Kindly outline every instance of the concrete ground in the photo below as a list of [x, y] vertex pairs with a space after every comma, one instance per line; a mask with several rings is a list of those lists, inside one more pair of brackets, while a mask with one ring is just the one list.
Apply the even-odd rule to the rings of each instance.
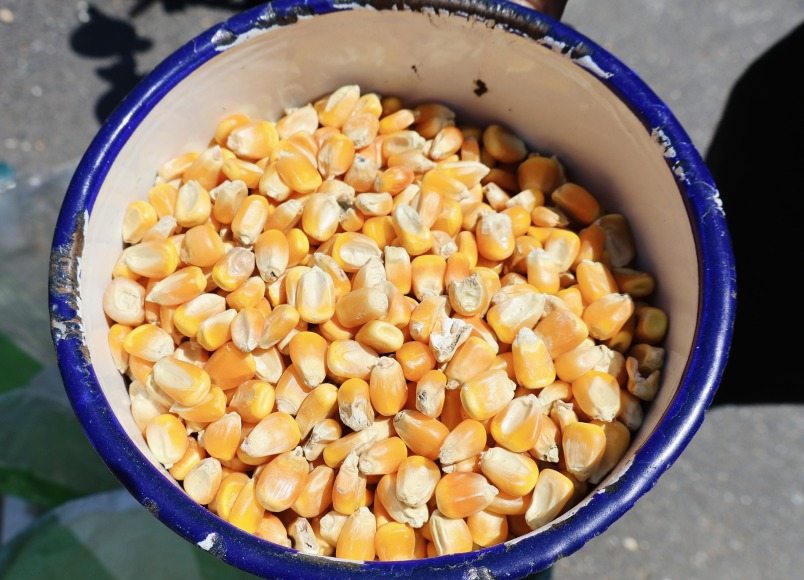
[[[556, 566], [556, 578], [678, 579], [695, 578], [801, 578], [804, 567], [804, 414], [801, 406], [724, 407], [711, 411], [702, 429], [683, 456], [646, 497], [607, 532]], [[22, 176], [45, 176], [56, 168], [76, 161], [99, 126], [95, 111], [104, 112], [144, 73], [189, 38], [246, 3], [235, 0], [106, 0], [93, 3], [71, 0], [0, 0], [0, 159]], [[804, 19], [804, 0], [712, 0], [704, 3], [697, 0], [571, 0], [564, 19], [621, 57], [671, 106], [702, 152], [707, 148], [733, 82], [749, 63]], [[105, 25], [87, 29], [92, 10]]]

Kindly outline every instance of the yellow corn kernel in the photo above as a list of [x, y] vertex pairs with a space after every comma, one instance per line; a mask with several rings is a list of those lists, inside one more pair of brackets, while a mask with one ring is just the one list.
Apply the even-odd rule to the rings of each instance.
[[423, 297], [421, 301], [413, 310], [410, 315], [409, 324], [409, 331], [412, 339], [422, 342], [428, 342], [431, 334], [433, 330], [441, 320], [448, 317], [447, 297], [432, 294], [428, 294]]
[[356, 107], [350, 118], [343, 124], [342, 129], [343, 135], [354, 144], [353, 147], [362, 148], [369, 146], [377, 136], [379, 129], [379, 119], [372, 113], [366, 112], [362, 113], [358, 113], [358, 107]]
[[149, 422], [145, 430], [145, 438], [149, 448], [156, 459], [168, 469], [181, 460], [189, 444], [189, 438], [186, 433], [184, 425], [176, 416], [169, 414], [163, 414], [156, 417]]
[[557, 463], [559, 459], [559, 430], [555, 423], [550, 416], [544, 415], [539, 422], [536, 442], [530, 452], [535, 458], [541, 461], [553, 463]]
[[404, 442], [398, 437], [393, 437], [376, 442], [359, 456], [359, 471], [365, 475], [383, 475], [396, 472], [401, 462], [407, 458], [407, 448]]
[[225, 311], [226, 306], [224, 298], [216, 294], [207, 293], [201, 294], [177, 307], [172, 316], [172, 325], [185, 336], [190, 337], [194, 337], [198, 335], [202, 323], [209, 318]]
[[390, 214], [393, 208], [393, 201], [390, 193], [361, 193], [356, 196], [355, 201], [356, 208], [365, 216], [385, 216]]
[[163, 164], [158, 171], [158, 176], [166, 182], [172, 181], [181, 177], [182, 175], [192, 164], [199, 155], [197, 152], [189, 152], [172, 159]]
[[318, 126], [318, 115], [315, 108], [309, 104], [303, 107], [297, 108], [289, 112], [276, 123], [277, 132], [282, 139], [286, 139], [296, 133], [302, 131], [312, 133]]
[[121, 324], [114, 324], [109, 329], [107, 337], [107, 342], [116, 368], [121, 374], [125, 374], [128, 369], [129, 354], [124, 347], [124, 343], [126, 336], [131, 332], [132, 327]]
[[499, 491], [514, 497], [521, 497], [531, 492], [537, 482], [539, 472], [536, 462], [524, 453], [516, 453], [500, 447], [494, 447], [481, 454], [481, 470], [491, 483], [497, 487]]
[[512, 344], [514, 374], [518, 383], [529, 389], [540, 389], [555, 381], [556, 373], [552, 359], [544, 340], [529, 328], [525, 327], [519, 330]]
[[441, 370], [432, 370], [425, 373], [417, 383], [415, 394], [415, 405], [417, 410], [429, 417], [436, 418], [441, 415], [445, 400], [445, 393], [447, 382], [447, 377]]
[[174, 351], [174, 343], [172, 337], [162, 329], [153, 324], [146, 324], [137, 327], [127, 334], [123, 342], [123, 348], [128, 354], [151, 362], [155, 362], [171, 355]]
[[562, 451], [567, 471], [580, 481], [586, 481], [597, 468], [601, 461], [606, 447], [606, 436], [602, 427], [590, 423], [576, 422], [565, 426], [562, 430]]
[[276, 384], [275, 391], [276, 409], [294, 416], [297, 412], [302, 402], [309, 393], [312, 390], [304, 385], [299, 371], [292, 363], [284, 371]]
[[395, 521], [409, 525], [413, 528], [420, 528], [426, 523], [429, 513], [427, 505], [410, 506], [399, 501], [396, 490], [397, 484], [397, 478], [396, 474], [387, 474], [380, 479], [376, 489], [376, 501], [380, 503], [385, 509], [388, 515]]
[[633, 302], [629, 295], [612, 293], [605, 295], [587, 306], [583, 314], [583, 320], [588, 327], [590, 335], [599, 340], [607, 340], [615, 336], [622, 328], [633, 313], [634, 309]]
[[157, 361], [152, 370], [151, 375], [156, 386], [177, 403], [186, 407], [191, 407], [202, 402], [210, 391], [211, 381], [209, 374], [204, 370], [193, 364], [177, 360], [171, 357], [166, 357]]
[[328, 418], [332, 417], [338, 409], [338, 389], [333, 385], [327, 383], [323, 383], [316, 387], [302, 402], [296, 415], [296, 421], [300, 430], [301, 438], [306, 438], [315, 425]]
[[249, 188], [254, 189], [258, 188], [262, 176], [264, 171], [260, 165], [236, 158], [232, 158], [225, 161], [222, 168], [222, 172], [226, 178], [233, 181], [240, 180], [244, 182]]
[[287, 335], [294, 328], [299, 324], [300, 319], [298, 311], [292, 306], [285, 304], [281, 304], [274, 309], [269, 315], [265, 317], [265, 322], [259, 344], [260, 348], [268, 349], [274, 346]]
[[225, 159], [223, 151], [220, 146], [214, 146], [205, 150], [196, 158], [193, 161], [182, 174], [182, 182], [187, 183], [192, 181], [196, 182], [205, 189], [210, 189], [216, 186], [220, 179], [220, 175]]
[[634, 332], [634, 339], [639, 342], [654, 345], [662, 341], [666, 335], [668, 324], [668, 318], [664, 311], [656, 307], [648, 306], [643, 306], [636, 310], [636, 324]]
[[374, 411], [370, 401], [370, 386], [364, 379], [352, 378], [343, 382], [338, 390], [337, 396], [340, 420], [347, 426], [355, 431], [360, 431], [371, 427], [374, 420]]
[[228, 342], [214, 352], [204, 367], [211, 378], [213, 383], [225, 390], [234, 389], [242, 383], [253, 378], [256, 371], [256, 362], [251, 354], [240, 351], [232, 342]]
[[562, 179], [563, 175], [563, 170], [558, 162], [555, 158], [551, 158], [539, 156], [534, 156], [527, 159], [520, 164], [517, 170], [518, 181], [520, 189], [534, 189], [549, 195], [558, 186]]
[[394, 418], [393, 423], [397, 433], [414, 454], [421, 455], [430, 459], [434, 459], [438, 456], [442, 443], [449, 433], [448, 428], [438, 420], [427, 416], [417, 411], [409, 410], [402, 410]]
[[512, 221], [509, 215], [502, 213], [488, 212], [480, 216], [475, 233], [476, 235], [479, 255], [489, 260], [499, 261], [504, 260], [512, 255], [515, 247], [515, 240]]
[[264, 513], [254, 533], [258, 537], [263, 539], [285, 547], [290, 547], [291, 545], [286, 528], [280, 519], [271, 513]]
[[257, 481], [256, 493], [259, 503], [267, 510], [273, 512], [281, 512], [291, 507], [300, 495], [308, 478], [309, 470], [309, 464], [302, 454], [301, 447], [294, 450], [282, 453], [269, 462], [262, 471]]
[[169, 216], [173, 216], [176, 198], [178, 192], [177, 188], [169, 183], [160, 183], [151, 188], [148, 193], [148, 202], [156, 212], [158, 219]]
[[506, 516], [483, 510], [466, 518], [466, 520], [472, 536], [473, 542], [479, 546], [486, 547], [502, 543], [508, 538], [508, 522]]
[[395, 494], [398, 501], [407, 506], [416, 507], [425, 505], [432, 498], [441, 475], [440, 471], [435, 463], [429, 459], [419, 455], [412, 455], [403, 460], [399, 465], [396, 477]]
[[438, 511], [447, 517], [456, 518], [464, 518], [485, 509], [491, 502], [493, 498], [498, 493], [498, 489], [491, 485], [483, 475], [470, 472], [456, 472], [444, 475], [436, 486], [435, 495]]
[[339, 299], [335, 307], [335, 314], [339, 323], [346, 328], [354, 328], [371, 321], [383, 318], [388, 313], [389, 303], [387, 295], [380, 289], [376, 287], [370, 287], [353, 290]]
[[265, 509], [260, 503], [256, 491], [256, 478], [246, 480], [229, 510], [227, 521], [233, 525], [249, 533], [255, 533], [262, 522], [265, 514]]
[[561, 271], [559, 265], [556, 261], [546, 250], [539, 248], [533, 248], [527, 256], [526, 262], [528, 283], [542, 292], [550, 294], [554, 294], [558, 292], [560, 288], [560, 275]]
[[620, 389], [617, 380], [607, 373], [593, 370], [587, 372], [573, 382], [572, 387], [573, 398], [583, 412], [593, 419], [609, 422], [617, 416], [620, 410]]
[[328, 343], [322, 336], [312, 332], [300, 332], [293, 337], [289, 344], [289, 355], [292, 362], [300, 372], [303, 381], [305, 385], [312, 388], [322, 383], [326, 375], [325, 360]]
[[487, 341], [473, 335], [464, 344], [459, 347], [445, 369], [445, 373], [448, 380], [447, 388], [456, 388], [470, 379], [478, 375], [491, 365], [496, 355], [496, 351]]
[[404, 130], [414, 123], [415, 119], [413, 111], [402, 108], [382, 118], [379, 123], [379, 133], [385, 135], [394, 133], [398, 131]]
[[228, 521], [233, 507], [237, 499], [240, 492], [250, 479], [245, 473], [233, 472], [229, 473], [224, 473], [216, 495], [212, 502], [208, 506], [210, 510], [215, 512], [223, 519]]
[[369, 378], [372, 367], [377, 364], [379, 358], [375, 351], [353, 340], [336, 340], [331, 343], [327, 351], [327, 368], [330, 374], [339, 378], [356, 378], [365, 379]]
[[161, 279], [174, 272], [179, 264], [179, 257], [177, 249], [170, 240], [153, 239], [126, 248], [123, 253], [123, 257], [126, 267], [139, 276]]
[[507, 129], [499, 125], [489, 125], [483, 133], [483, 147], [493, 158], [502, 163], [515, 163], [520, 161], [526, 156], [527, 152], [525, 145], [522, 140]]
[[206, 457], [205, 451], [198, 443], [196, 439], [190, 437], [188, 440], [188, 446], [182, 458], [173, 465], [169, 471], [170, 475], [178, 481], [183, 481], [193, 468], [202, 460]]
[[361, 232], [373, 241], [377, 247], [383, 249], [390, 244], [391, 240], [395, 238], [396, 234], [393, 228], [392, 219], [390, 216], [371, 217], [366, 219], [362, 227]]
[[574, 314], [568, 309], [561, 307], [555, 307], [541, 319], [534, 330], [544, 341], [552, 358], [554, 359], [578, 346], [588, 337], [589, 332], [585, 322], [581, 318]]
[[428, 524], [430, 533], [432, 537], [432, 545], [435, 551], [435, 555], [441, 556], [450, 554], [470, 552], [473, 548], [473, 539], [470, 529], [465, 520], [450, 518], [442, 514], [439, 510], [435, 510], [432, 514]]
[[189, 497], [201, 505], [207, 505], [215, 498], [222, 480], [222, 471], [220, 461], [214, 458], [206, 458], [198, 462], [189, 472], [184, 479], [183, 484], [183, 488]]
[[531, 500], [531, 495], [517, 496], [510, 495], [501, 491], [492, 501], [490, 505], [486, 508], [485, 512], [501, 515], [524, 515]]
[[415, 174], [412, 168], [403, 165], [390, 167], [381, 173], [378, 177], [378, 190], [382, 192], [386, 192], [393, 196], [399, 193], [408, 187], [414, 180]]
[[[205, 423], [209, 423], [219, 419], [224, 416], [226, 409], [226, 396], [220, 388], [216, 387], [212, 387], [205, 396], [199, 402], [192, 405], [185, 405], [178, 403], [174, 403], [169, 410], [188, 422]], [[167, 389], [163, 389], [166, 393], [170, 394]]]
[[528, 395], [514, 398], [492, 419], [490, 427], [491, 435], [498, 444], [513, 452], [523, 452], [533, 448], [536, 443], [539, 434], [540, 424], [546, 412], [544, 405], [535, 395]]
[[148, 230], [156, 224], [159, 218], [155, 209], [148, 201], [134, 201], [128, 205], [124, 214], [122, 228], [122, 233], [123, 241], [130, 244], [139, 243]]
[[436, 360], [428, 346], [416, 340], [404, 343], [396, 353], [395, 357], [402, 367], [405, 378], [410, 381], [417, 381], [421, 379], [427, 371], [434, 369], [436, 364]]
[[214, 264], [212, 271], [212, 278], [217, 286], [226, 291], [230, 292], [235, 290], [250, 278], [254, 270], [255, 264], [255, 255], [251, 250], [241, 247], [233, 247], [222, 257]]
[[567, 477], [557, 471], [550, 469], [543, 469], [540, 474], [533, 491], [531, 502], [525, 514], [525, 519], [531, 530], [537, 529], [548, 523], [560, 514], [571, 498], [574, 491], [573, 482]]
[[265, 282], [259, 276], [252, 276], [236, 290], [230, 293], [226, 297], [226, 302], [229, 307], [238, 311], [248, 308], [254, 308], [265, 295], [266, 287]]
[[209, 192], [197, 181], [190, 181], [179, 189], [176, 200], [176, 204], [174, 213], [177, 222], [181, 227], [188, 228], [204, 224], [209, 218], [211, 214], [211, 204]]
[[407, 400], [408, 389], [402, 367], [398, 361], [389, 357], [381, 357], [371, 370], [370, 379], [370, 400], [375, 411], [381, 415], [392, 416], [401, 410]]
[[229, 412], [221, 418], [208, 425], [204, 431], [201, 443], [208, 454], [222, 461], [226, 461], [230, 460], [234, 457], [240, 442], [242, 424], [240, 415], [235, 412]]
[[492, 296], [492, 305], [487, 314], [487, 320], [500, 341], [508, 344], [512, 343], [517, 334], [521, 328], [532, 328], [541, 317], [544, 311], [545, 299], [544, 295], [530, 285], [515, 285], [502, 288]]
[[316, 105], [320, 124], [325, 127], [329, 127], [340, 128], [351, 115], [358, 103], [360, 96], [360, 88], [356, 85], [346, 85], [341, 87], [322, 100], [323, 102], [320, 109]]
[[353, 450], [348, 453], [339, 468], [337, 476], [335, 478], [332, 494], [332, 503], [335, 510], [345, 515], [350, 515], [359, 509], [363, 498], [366, 492], [366, 478], [359, 473], [358, 466], [358, 454]]
[[226, 147], [239, 157], [252, 160], [261, 159], [270, 156], [273, 150], [279, 142], [279, 135], [275, 124], [267, 121], [257, 121], [240, 125], [231, 130], [226, 140]]
[[413, 291], [418, 300], [422, 300], [426, 295], [439, 295], [444, 293], [444, 275], [446, 271], [446, 262], [445, 258], [435, 255], [427, 255], [414, 258], [411, 264], [412, 280], [412, 285]]
[[216, 127], [214, 136], [215, 142], [222, 146], [225, 144], [229, 135], [235, 128], [243, 126], [249, 123], [251, 120], [246, 114], [235, 113], [225, 117], [220, 121]]
[[335, 473], [333, 469], [324, 465], [319, 465], [310, 472], [303, 488], [296, 500], [291, 507], [298, 514], [303, 517], [308, 518], [318, 517], [328, 510], [332, 502], [332, 492], [335, 479]]
[[212, 217], [222, 224], [231, 224], [239, 208], [248, 195], [248, 189], [244, 182], [238, 180], [234, 181], [226, 181], [209, 191], [210, 196], [215, 202], [212, 209]]
[[368, 508], [362, 507], [347, 518], [338, 538], [335, 555], [339, 558], [354, 560], [370, 561], [375, 559], [375, 547], [376, 521], [374, 516]]
[[252, 352], [258, 347], [265, 323], [265, 316], [256, 308], [252, 307], [242, 309], [235, 317], [231, 324], [231, 337], [234, 345], [243, 352]]
[[578, 280], [578, 286], [585, 302], [589, 304], [608, 294], [618, 292], [618, 286], [612, 274], [604, 264], [587, 260], [583, 260], [576, 266], [576, 276]]
[[631, 439], [631, 435], [629, 429], [622, 423], [618, 421], [604, 422], [594, 421], [595, 424], [601, 427], [604, 431], [606, 439], [606, 444], [603, 456], [597, 468], [588, 479], [592, 484], [596, 484], [600, 483], [622, 458], [630, 445]]
[[559, 272], [564, 272], [570, 269], [575, 262], [580, 249], [580, 239], [578, 235], [571, 231], [562, 229], [554, 229], [543, 243], [545, 250], [549, 256], [556, 263]]
[[233, 309], [228, 310], [212, 315], [201, 322], [196, 333], [196, 339], [203, 348], [211, 352], [216, 350], [231, 340], [231, 324], [237, 315], [237, 311]]
[[503, 409], [513, 397], [517, 385], [508, 378], [505, 370], [489, 370], [481, 373], [464, 382], [460, 392], [462, 405], [469, 416], [479, 421], [484, 421], [492, 417]]
[[371, 257], [380, 258], [382, 254], [374, 239], [365, 235], [353, 232], [342, 233], [336, 235], [332, 247], [332, 257], [344, 271], [350, 273], [357, 272]]
[[370, 447], [378, 439], [378, 433], [374, 430], [373, 426], [342, 437], [328, 444], [323, 452], [323, 458], [326, 464], [332, 467], [336, 467], [340, 465], [349, 454], [353, 452], [358, 455]]
[[414, 559], [416, 536], [414, 530], [408, 525], [396, 522], [390, 522], [378, 527], [375, 537], [375, 550], [377, 558], [381, 561], [401, 561]]
[[615, 268], [612, 273], [617, 285], [623, 292], [628, 294], [635, 298], [643, 298], [648, 296], [654, 292], [656, 283], [654, 277], [650, 274], [646, 272], [642, 272], [628, 268]]
[[269, 215], [270, 204], [264, 196], [260, 195], [249, 195], [240, 205], [235, 215], [231, 224], [231, 230], [236, 240], [243, 245], [248, 246], [254, 244], [264, 227]]
[[323, 555], [327, 547], [320, 543], [311, 525], [306, 518], [299, 517], [287, 525], [287, 535], [293, 539], [293, 547], [302, 554], [317, 555]]
[[576, 285], [561, 290], [555, 295], [562, 300], [565, 306], [578, 316], [582, 315], [584, 307], [584, 304], [581, 292], [577, 285]]
[[128, 374], [131, 379], [145, 384], [151, 372], [154, 363], [133, 355], [129, 355], [129, 367]]
[[209, 354], [197, 341], [189, 340], [181, 343], [177, 346], [172, 356], [176, 359], [185, 362], [193, 364], [199, 368], [203, 368], [209, 358]]
[[374, 320], [369, 322], [362, 326], [355, 336], [356, 340], [379, 353], [387, 353], [394, 352], [400, 348], [404, 342], [404, 336], [401, 330], [400, 330], [390, 323], [378, 320]]
[[182, 262], [203, 268], [212, 266], [225, 254], [224, 245], [219, 235], [212, 223], [207, 223], [193, 227], [186, 231], [182, 240], [180, 255]]
[[306, 458], [310, 461], [314, 461], [319, 458], [328, 444], [337, 440], [341, 437], [342, 431], [340, 423], [334, 419], [325, 419], [313, 427], [309, 436], [303, 447], [303, 452]]
[[317, 159], [318, 165], [318, 169], [325, 179], [330, 179], [345, 174], [351, 165], [355, 155], [355, 144], [347, 135], [336, 133], [324, 141], [318, 153]]
[[636, 253], [634, 240], [630, 227], [626, 218], [619, 214], [608, 214], [599, 218], [594, 224], [603, 230], [605, 238], [605, 256], [612, 267], [617, 268], [625, 267], [634, 260]]
[[295, 305], [301, 319], [306, 322], [317, 324], [325, 322], [335, 314], [335, 289], [331, 278], [319, 266], [314, 266], [300, 276], [295, 292]]
[[286, 368], [286, 363], [283, 357], [283, 352], [280, 352], [281, 344], [268, 349], [255, 349], [253, 352], [253, 357], [255, 364], [255, 374], [257, 378], [276, 384], [280, 379]]
[[238, 386], [229, 402], [229, 407], [240, 415], [244, 421], [251, 423], [257, 423], [270, 414], [273, 409], [275, 400], [275, 394], [274, 387], [267, 382], [258, 380], [250, 380], [244, 382]]
[[574, 220], [582, 224], [587, 226], [596, 220], [601, 215], [601, 207], [597, 201], [585, 188], [573, 183], [565, 183], [552, 192], [552, 200], [557, 206], [563, 210]]
[[536, 206], [532, 211], [530, 216], [533, 224], [538, 227], [550, 228], [565, 227], [569, 225], [569, 218], [559, 209], [554, 207], [540, 206]]
[[427, 252], [432, 246], [433, 242], [432, 233], [428, 227], [424, 224], [416, 210], [409, 206], [400, 204], [395, 207], [392, 216], [394, 228], [404, 248], [410, 256], [418, 256]]
[[451, 465], [480, 454], [486, 448], [487, 433], [482, 423], [473, 419], [465, 419], [456, 426], [447, 436], [444, 440], [438, 456], [441, 465]]

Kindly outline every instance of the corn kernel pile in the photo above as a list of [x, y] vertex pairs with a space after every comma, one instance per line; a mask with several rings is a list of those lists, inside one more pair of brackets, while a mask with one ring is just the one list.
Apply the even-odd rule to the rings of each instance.
[[504, 126], [456, 127], [454, 112], [437, 103], [406, 109], [397, 98], [366, 94], [350, 84], [273, 122], [235, 114], [222, 119], [207, 150], [179, 156], [162, 165], [147, 200], [130, 203], [121, 226], [125, 247], [104, 297], [104, 310], [113, 323], [107, 339], [117, 368], [130, 377], [131, 412], [151, 451], [191, 497], [233, 525], [272, 542], [305, 552], [358, 560], [402, 560], [471, 551], [499, 543], [545, 525], [584, 497], [620, 461], [642, 419], [641, 401], [651, 401], [658, 388], [667, 318], [660, 309], [637, 302], [653, 292], [653, 276], [628, 268], [635, 257], [634, 242], [624, 216], [605, 213], [587, 189], [568, 181], [558, 160], [529, 152], [524, 142]]

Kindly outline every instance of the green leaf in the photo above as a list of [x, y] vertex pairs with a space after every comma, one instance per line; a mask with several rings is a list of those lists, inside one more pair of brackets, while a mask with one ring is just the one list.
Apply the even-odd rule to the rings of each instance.
[[37, 374], [25, 388], [15, 389], [0, 395], [0, 469], [0, 492], [16, 495], [41, 505], [51, 507], [70, 499], [115, 488], [120, 485], [103, 463], [86, 438], [65, 396], [58, 373], [52, 366]]
[[0, 369], [4, 369], [0, 374], [0, 394], [12, 389], [24, 386], [41, 368], [41, 365], [19, 348], [5, 336], [0, 333]]
[[157, 520], [124, 491], [99, 494], [65, 504], [43, 516], [25, 531], [0, 550], [0, 578], [7, 580], [29, 580], [33, 578], [57, 578], [61, 580], [143, 580], [166, 580], [202, 578], [206, 580], [247, 580], [255, 577], [229, 566], [203, 550], [184, 540]]

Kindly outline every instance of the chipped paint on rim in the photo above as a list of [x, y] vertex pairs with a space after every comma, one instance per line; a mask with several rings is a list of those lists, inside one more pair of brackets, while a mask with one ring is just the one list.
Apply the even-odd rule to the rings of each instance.
[[[735, 308], [735, 278], [733, 257], [718, 191], [697, 151], [666, 105], [625, 65], [587, 38], [568, 27], [530, 9], [501, 0], [278, 0], [238, 15], [198, 36], [165, 60], [134, 89], [99, 131], [76, 171], [64, 201], [54, 235], [50, 275], [50, 303], [53, 339], [67, 394], [93, 446], [136, 499], [173, 530], [231, 564], [258, 575], [327, 579], [379, 574], [401, 578], [421, 575], [458, 578], [517, 577], [545, 569], [604, 531], [654, 485], [659, 476], [673, 463], [702, 423], [726, 360]], [[674, 155], [664, 157], [675, 176], [686, 205], [702, 264], [700, 309], [693, 350], [675, 396], [657, 426], [617, 479], [601, 488], [568, 513], [538, 531], [484, 550], [417, 561], [359, 563], [328, 557], [312, 556], [270, 543], [235, 528], [186, 497], [182, 489], [156, 470], [126, 435], [104, 397], [90, 361], [81, 320], [80, 271], [85, 229], [98, 191], [117, 155], [145, 116], [172, 88], [215, 55], [273, 28], [291, 25], [301, 19], [347, 10], [400, 10], [466, 18], [530, 39], [564, 55], [620, 97], [650, 133], [657, 127]]]

